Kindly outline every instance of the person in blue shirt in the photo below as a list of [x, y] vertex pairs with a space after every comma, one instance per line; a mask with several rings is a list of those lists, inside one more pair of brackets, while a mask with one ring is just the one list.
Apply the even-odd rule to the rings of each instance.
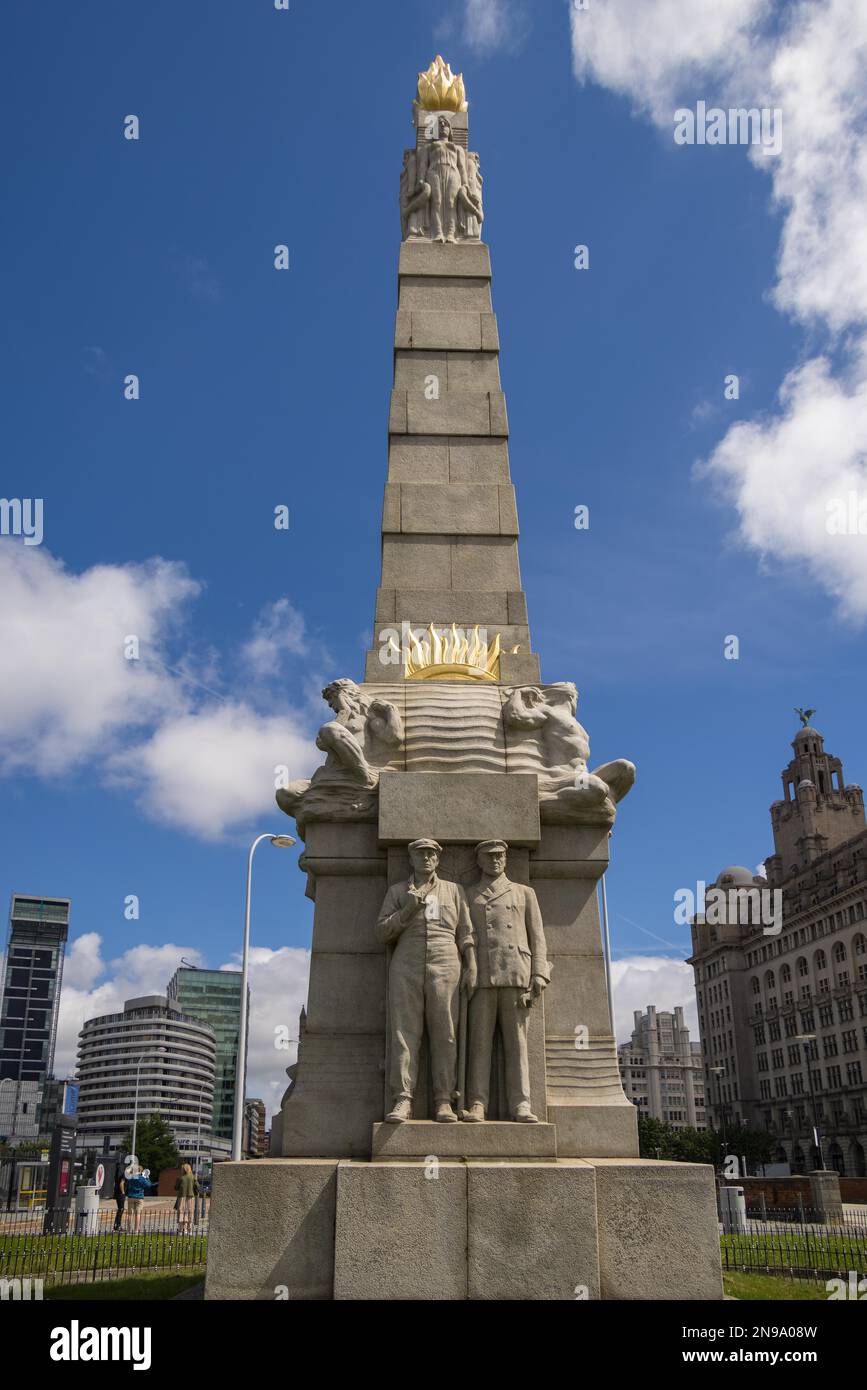
[[147, 1188], [152, 1188], [157, 1186], [156, 1182], [151, 1182], [145, 1172], [139, 1165], [132, 1165], [125, 1173], [126, 1199], [130, 1217], [130, 1225], [135, 1232], [140, 1231], [142, 1207]]

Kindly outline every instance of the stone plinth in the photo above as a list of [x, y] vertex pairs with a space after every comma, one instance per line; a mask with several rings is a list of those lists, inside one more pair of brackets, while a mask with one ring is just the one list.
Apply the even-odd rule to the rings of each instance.
[[328, 1162], [312, 1160], [272, 1159], [215, 1165], [206, 1290], [206, 1299], [429, 1301], [500, 1300], [715, 1300], [723, 1297], [713, 1171], [709, 1166], [623, 1159], [485, 1161], [444, 1158], [434, 1166], [421, 1159]]
[[334, 1268], [334, 1241], [337, 1162], [314, 1159], [272, 1159], [253, 1162], [230, 1162], [214, 1165], [205, 1296], [209, 1300], [272, 1300], [286, 1296], [291, 1301], [326, 1300], [333, 1298]]
[[834, 1170], [817, 1170], [809, 1172], [813, 1207], [822, 1214], [820, 1219], [827, 1225], [842, 1223], [843, 1213], [839, 1174]]
[[616, 1158], [592, 1160], [596, 1177], [601, 1293], [603, 1299], [646, 1300], [712, 1300], [722, 1298], [719, 1230], [713, 1168], [707, 1165]]
[[462, 1122], [458, 1124], [444, 1124], [433, 1121], [410, 1121], [399, 1125], [380, 1123], [373, 1126], [372, 1157], [380, 1161], [414, 1158], [426, 1159], [475, 1158], [494, 1160], [556, 1159], [556, 1131], [554, 1125], [491, 1121], [480, 1124]]

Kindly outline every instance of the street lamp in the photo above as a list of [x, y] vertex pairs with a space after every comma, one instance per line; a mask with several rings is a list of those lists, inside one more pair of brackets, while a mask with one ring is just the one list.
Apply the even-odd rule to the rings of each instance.
[[140, 1074], [141, 1065], [145, 1057], [160, 1054], [165, 1054], [168, 1049], [162, 1046], [153, 1049], [149, 1049], [140, 1054], [136, 1070], [136, 1080], [134, 1102], [134, 1117], [132, 1133], [132, 1143], [131, 1150], [133, 1156], [137, 1157], [136, 1143], [137, 1129], [137, 1116]]
[[[194, 1177], [198, 1188], [200, 1157], [201, 1120], [203, 1097], [209, 1083], [204, 1080], [199, 1090], [196, 1144], [194, 1164]], [[199, 1219], [199, 1207], [200, 1195], [197, 1191], [194, 1200], [194, 1211], [193, 1224], [197, 1226]], [[212, 1102], [212, 1119], [213, 1117], [213, 1100]]]
[[[813, 1073], [811, 1065], [811, 1047], [807, 1046], [805, 1050], [813, 1116], [813, 1128], [814, 1142], [819, 1161], [819, 1169], [824, 1170], [825, 1166], [818, 1120]], [[817, 1036], [814, 1032], [805, 1034], [795, 1035], [795, 1041], [809, 1045], [817, 1043]]]
[[265, 833], [258, 836], [251, 845], [248, 856], [245, 907], [245, 919], [242, 960], [241, 1001], [237, 1058], [232, 1157], [233, 1161], [240, 1161], [241, 1157], [246, 1061], [247, 1004], [252, 870], [253, 855], [258, 845], [267, 838], [276, 847], [287, 848], [293, 846], [296, 842], [293, 837], [286, 835], [272, 835]]

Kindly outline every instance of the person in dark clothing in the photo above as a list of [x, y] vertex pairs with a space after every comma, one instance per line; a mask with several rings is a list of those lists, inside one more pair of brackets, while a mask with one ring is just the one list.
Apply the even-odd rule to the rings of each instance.
[[126, 1186], [121, 1167], [119, 1165], [115, 1174], [113, 1194], [117, 1209], [114, 1225], [114, 1230], [117, 1231], [122, 1229], [126, 1195]]

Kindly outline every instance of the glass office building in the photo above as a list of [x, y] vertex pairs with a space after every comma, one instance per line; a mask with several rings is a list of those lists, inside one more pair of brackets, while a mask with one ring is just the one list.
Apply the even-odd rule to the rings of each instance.
[[18, 1137], [35, 1137], [38, 1102], [42, 1089], [53, 1072], [57, 1020], [65, 946], [68, 935], [70, 900], [14, 894], [12, 899], [0, 1012], [0, 1082], [11, 1083], [4, 1086], [4, 1122], [9, 1129], [9, 1114], [16, 1118], [10, 1129]]
[[175, 973], [167, 988], [168, 998], [176, 1001], [185, 1014], [208, 1024], [216, 1036], [216, 1074], [212, 1128], [214, 1135], [232, 1140], [240, 1017], [241, 972], [180, 967]]

